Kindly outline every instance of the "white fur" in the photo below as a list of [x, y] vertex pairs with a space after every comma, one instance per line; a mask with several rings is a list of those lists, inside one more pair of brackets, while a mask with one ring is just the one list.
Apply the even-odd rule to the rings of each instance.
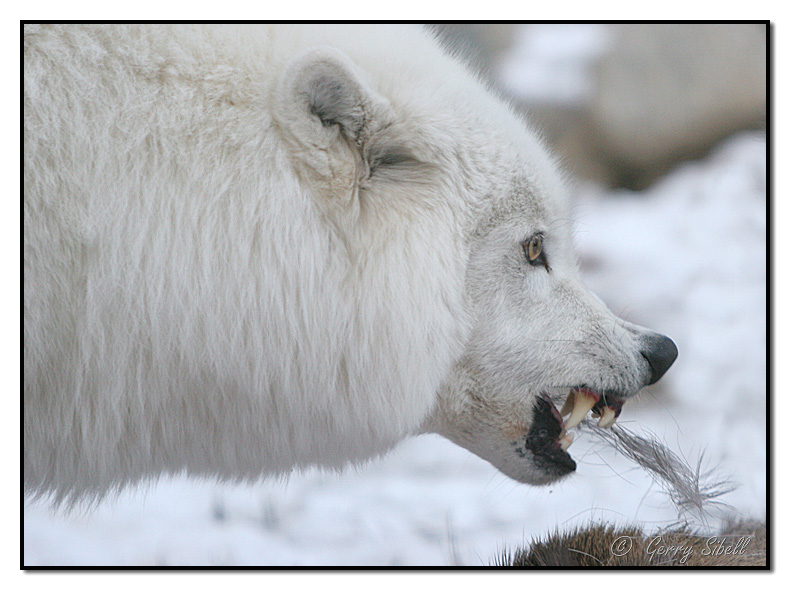
[[[633, 393], [644, 384], [647, 368], [638, 346], [641, 331], [617, 320], [579, 282], [569, 242], [562, 181], [532, 131], [418, 27], [294, 26], [35, 25], [25, 28], [25, 215], [24, 276], [25, 479], [28, 490], [61, 498], [95, 496], [134, 481], [179, 472], [245, 481], [307, 465], [338, 467], [383, 453], [408, 434], [437, 431], [481, 455], [518, 480], [539, 483], [551, 479], [508, 446], [529, 427], [534, 396], [546, 387], [585, 384]], [[553, 272], [524, 264], [519, 242], [538, 230], [545, 232]]]

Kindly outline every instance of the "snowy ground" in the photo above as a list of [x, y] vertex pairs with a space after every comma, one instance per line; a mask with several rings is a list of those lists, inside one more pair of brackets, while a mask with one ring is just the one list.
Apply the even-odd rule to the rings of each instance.
[[[86, 514], [61, 514], [38, 502], [25, 508], [24, 543], [26, 565], [487, 565], [503, 547], [514, 547], [556, 529], [591, 522], [638, 523], [649, 530], [677, 522], [680, 516], [663, 491], [646, 474], [599, 441], [583, 435], [570, 449], [580, 467], [572, 477], [551, 487], [533, 488], [510, 481], [482, 460], [440, 438], [427, 436], [405, 442], [387, 457], [346, 474], [306, 473], [292, 476], [288, 483], [270, 482], [244, 488], [183, 479], [162, 482], [148, 490], [132, 490]], [[766, 252], [765, 139], [756, 133], [730, 138], [704, 161], [687, 164], [644, 193], [611, 192], [595, 187], [582, 187], [577, 206], [575, 239], [588, 283], [618, 315], [672, 336], [681, 351], [675, 366], [655, 388], [626, 405], [619, 422], [638, 432], [650, 431], [693, 463], [703, 450], [706, 465], [740, 486], [724, 498], [741, 517], [765, 518], [766, 492], [765, 424], [766, 420]], [[711, 511], [705, 522], [694, 518], [693, 524], [715, 528], [723, 514]]]

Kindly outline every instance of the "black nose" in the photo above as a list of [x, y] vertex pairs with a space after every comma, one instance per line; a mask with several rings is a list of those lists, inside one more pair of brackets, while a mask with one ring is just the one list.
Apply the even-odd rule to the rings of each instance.
[[668, 337], [658, 334], [651, 334], [643, 339], [643, 347], [641, 351], [642, 356], [647, 360], [651, 370], [650, 379], [647, 385], [651, 385], [658, 381], [666, 372], [674, 362], [678, 355], [678, 350], [674, 342]]

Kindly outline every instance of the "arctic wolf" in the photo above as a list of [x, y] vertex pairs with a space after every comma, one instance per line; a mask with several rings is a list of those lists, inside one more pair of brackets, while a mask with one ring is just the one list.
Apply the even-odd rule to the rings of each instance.
[[[581, 283], [571, 245], [566, 189], [554, 162], [528, 125], [419, 27], [406, 26], [67, 25], [26, 26], [24, 42], [24, 389], [25, 481], [29, 492], [67, 498], [93, 497], [135, 481], [178, 472], [230, 480], [251, 480], [308, 466], [342, 467], [384, 453], [406, 436], [433, 431], [472, 451], [521, 483], [546, 484], [574, 471], [569, 430], [591, 410], [605, 428], [618, 417], [624, 401], [665, 374], [678, 352], [670, 339], [617, 318]], [[563, 418], [553, 401], [567, 395]]]

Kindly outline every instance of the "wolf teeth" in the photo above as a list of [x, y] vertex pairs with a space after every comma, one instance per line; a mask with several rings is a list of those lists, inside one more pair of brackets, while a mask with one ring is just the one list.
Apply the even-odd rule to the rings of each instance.
[[596, 403], [596, 399], [592, 396], [578, 389], [574, 389], [565, 404], [567, 407], [572, 395], [573, 399], [573, 406], [569, 416], [563, 426], [567, 430], [572, 428], [579, 424]]
[[573, 442], [574, 438], [573, 434], [569, 433], [563, 436], [559, 441], [560, 447], [563, 451], [567, 450]]
[[604, 406], [602, 410], [601, 417], [597, 424], [598, 427], [605, 428], [610, 428], [614, 423], [616, 419], [616, 414], [614, 410], [608, 406]]
[[568, 395], [564, 404], [560, 412], [561, 416], [565, 416], [570, 415], [572, 411], [574, 406], [574, 395], [572, 390]]

